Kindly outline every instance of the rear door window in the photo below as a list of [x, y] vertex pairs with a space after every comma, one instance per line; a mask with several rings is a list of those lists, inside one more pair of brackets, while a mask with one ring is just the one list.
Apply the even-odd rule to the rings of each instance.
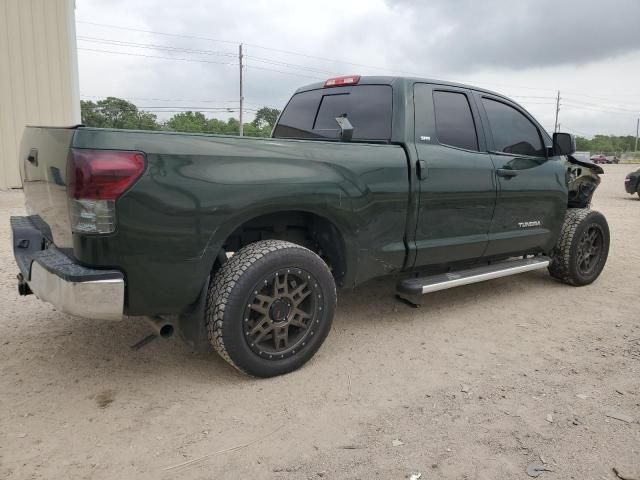
[[392, 88], [387, 85], [359, 85], [347, 87], [327, 88], [297, 93], [291, 100], [283, 112], [272, 135], [277, 138], [338, 139], [339, 129], [335, 118], [345, 114], [354, 128], [352, 141], [377, 142], [389, 142], [391, 138], [392, 118]]
[[448, 91], [434, 91], [433, 95], [436, 129], [437, 137], [440, 144], [456, 147], [468, 150], [478, 151], [478, 142], [475, 124], [468, 99], [466, 94]]

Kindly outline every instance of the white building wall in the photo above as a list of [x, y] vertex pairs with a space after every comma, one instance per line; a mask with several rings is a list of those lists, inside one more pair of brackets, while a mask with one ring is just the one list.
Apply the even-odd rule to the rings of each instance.
[[18, 151], [24, 125], [68, 126], [80, 123], [80, 105], [75, 26], [75, 0], [0, 0], [0, 189], [21, 187]]

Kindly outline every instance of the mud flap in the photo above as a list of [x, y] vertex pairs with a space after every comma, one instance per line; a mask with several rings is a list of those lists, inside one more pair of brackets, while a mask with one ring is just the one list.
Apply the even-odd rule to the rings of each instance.
[[211, 343], [209, 342], [205, 316], [205, 309], [210, 278], [207, 279], [196, 302], [191, 305], [187, 311], [179, 315], [176, 322], [177, 336], [189, 346], [195, 353], [207, 353], [212, 351]]

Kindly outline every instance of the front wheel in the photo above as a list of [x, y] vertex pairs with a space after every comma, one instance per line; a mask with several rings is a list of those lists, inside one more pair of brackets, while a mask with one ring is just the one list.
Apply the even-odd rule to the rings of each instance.
[[610, 234], [608, 224], [605, 218], [601, 213], [587, 209], [577, 209], [571, 208], [567, 211], [560, 235], [554, 251], [549, 269], [550, 275], [566, 283], [576, 286], [588, 285], [597, 279], [604, 267], [608, 256], [610, 240]]
[[336, 292], [334, 280], [329, 269], [323, 260], [310, 250], [295, 244], [278, 240], [265, 240], [248, 245], [237, 252], [215, 274], [208, 292], [206, 315], [209, 339], [216, 350], [228, 363], [245, 373], [260, 377], [269, 377], [288, 373], [300, 367], [314, 355], [330, 331], [336, 303]]

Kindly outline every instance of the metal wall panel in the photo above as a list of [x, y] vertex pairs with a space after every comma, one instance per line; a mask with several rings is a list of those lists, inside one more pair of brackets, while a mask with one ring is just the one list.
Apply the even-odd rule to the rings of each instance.
[[24, 125], [66, 126], [80, 123], [79, 87], [75, 27], [75, 0], [0, 0], [0, 189], [20, 187], [18, 148]]

